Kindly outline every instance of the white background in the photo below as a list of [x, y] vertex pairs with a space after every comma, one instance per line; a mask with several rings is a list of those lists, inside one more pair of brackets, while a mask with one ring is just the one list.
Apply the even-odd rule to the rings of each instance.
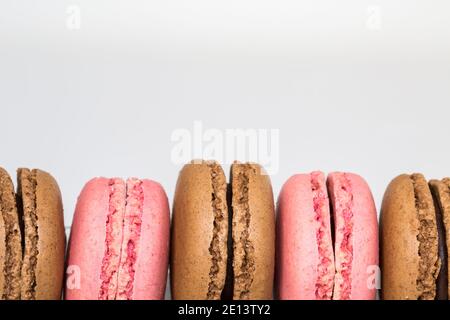
[[[163, 184], [171, 201], [180, 166], [171, 162], [171, 133], [180, 128], [192, 130], [195, 119], [201, 121], [205, 128], [280, 129], [280, 171], [272, 177], [275, 195], [291, 174], [319, 169], [328, 172], [338, 170], [355, 172], [365, 177], [372, 188], [378, 208], [387, 183], [399, 173], [422, 172], [429, 178], [439, 178], [450, 175], [450, 1], [272, 1], [260, 0], [92, 1], [34, 1], [0, 0], [0, 6], [0, 165], [12, 173], [20, 166], [35, 167], [51, 172], [59, 182], [63, 194], [66, 224], [70, 225], [77, 195], [87, 180], [95, 176], [134, 176], [154, 179]], [[80, 29], [73, 29], [70, 20], [72, 4], [80, 11]]]

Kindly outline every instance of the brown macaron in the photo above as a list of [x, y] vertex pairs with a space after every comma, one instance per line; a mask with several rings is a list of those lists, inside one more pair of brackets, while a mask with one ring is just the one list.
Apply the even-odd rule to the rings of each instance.
[[[10, 270], [4, 273], [4, 280], [1, 290], [3, 299], [42, 300], [55, 300], [61, 298], [64, 271], [65, 237], [62, 202], [59, 188], [53, 177], [49, 174], [40, 170], [19, 169], [17, 174], [18, 186], [15, 197], [11, 180], [5, 171], [1, 169], [1, 186], [2, 190], [1, 202], [2, 214], [5, 236], [2, 245], [6, 250], [4, 257], [0, 254], [1, 260], [0, 265], [10, 266], [3, 270]], [[17, 198], [16, 203], [12, 202], [11, 198]], [[17, 255], [20, 247], [20, 256]]]
[[225, 175], [220, 165], [211, 161], [194, 161], [184, 167], [180, 173], [176, 188], [173, 211], [172, 232], [171, 277], [172, 297], [177, 300], [214, 300], [223, 299], [246, 300], [272, 299], [274, 269], [275, 223], [273, 196], [270, 180], [259, 165], [233, 163], [231, 170], [231, 183], [227, 186]]
[[438, 298], [448, 300], [450, 297], [450, 287], [449, 283], [450, 273], [448, 254], [450, 250], [450, 178], [446, 178], [440, 181], [438, 180], [431, 180], [429, 184], [435, 201], [435, 206], [436, 212], [439, 242], [439, 255], [441, 259], [441, 269], [437, 280], [437, 294]]
[[16, 198], [12, 181], [8, 173], [2, 168], [0, 168], [0, 299], [5, 300], [15, 300], [20, 299], [21, 287], [22, 247], [18, 213], [16, 203]]
[[[384, 300], [425, 300], [448, 299], [447, 290], [444, 296], [441, 289], [443, 282], [440, 276], [443, 265], [442, 261], [449, 259], [443, 249], [444, 244], [441, 225], [443, 225], [442, 216], [435, 206], [433, 196], [428, 183], [422, 174], [414, 174], [410, 175], [400, 175], [390, 183], [385, 193], [382, 205], [380, 223], [382, 287], [381, 295]], [[448, 289], [448, 283], [444, 286]]]

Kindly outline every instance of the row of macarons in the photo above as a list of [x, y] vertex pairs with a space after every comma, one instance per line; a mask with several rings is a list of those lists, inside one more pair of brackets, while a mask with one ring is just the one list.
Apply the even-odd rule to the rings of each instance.
[[448, 255], [450, 244], [450, 178], [429, 181], [421, 174], [404, 174], [397, 177], [387, 187], [382, 204], [379, 227], [372, 193], [366, 181], [355, 173], [333, 172], [327, 176], [320, 171], [292, 176], [284, 185], [275, 206], [270, 178], [258, 164], [233, 163], [228, 183], [220, 163], [212, 161], [193, 161], [182, 168], [176, 185], [171, 221], [167, 196], [160, 183], [145, 179], [94, 178], [85, 185], [78, 197], [67, 249], [61, 195], [57, 182], [50, 174], [41, 170], [18, 169], [16, 190], [6, 170], [0, 169], [0, 270], [0, 299], [8, 299], [130, 300], [145, 300], [164, 299], [169, 267], [172, 299], [181, 300], [268, 300], [272, 299], [297, 300], [375, 300], [379, 291], [381, 299], [446, 300], [450, 297]]

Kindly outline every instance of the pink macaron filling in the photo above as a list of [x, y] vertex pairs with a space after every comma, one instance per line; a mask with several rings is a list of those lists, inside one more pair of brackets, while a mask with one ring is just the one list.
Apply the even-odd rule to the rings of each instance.
[[99, 294], [99, 300], [109, 300], [114, 299], [117, 291], [117, 273], [120, 262], [123, 233], [123, 224], [125, 209], [125, 200], [126, 186], [123, 180], [114, 178], [109, 180], [109, 209], [106, 222], [105, 252], [102, 262], [100, 278], [102, 282]]
[[144, 195], [142, 185], [142, 181], [134, 178], [127, 180], [127, 196], [124, 223], [124, 234], [123, 238], [121, 259], [118, 278], [118, 282], [117, 299], [126, 300], [131, 300], [133, 293], [133, 287], [135, 272], [135, 265], [139, 246], [139, 242], [141, 231], [143, 208]]
[[106, 221], [105, 251], [102, 263], [100, 278], [102, 282], [99, 293], [99, 300], [131, 299], [133, 295], [133, 287], [135, 272], [135, 266], [139, 244], [141, 229], [143, 209], [144, 195], [141, 181], [137, 179], [128, 179], [126, 183], [121, 179], [114, 178], [109, 180], [109, 209]]
[[311, 172], [311, 188], [313, 195], [313, 202], [315, 217], [314, 217], [316, 225], [316, 238], [318, 246], [319, 256], [319, 263], [317, 267], [317, 274], [315, 294], [317, 300], [328, 300], [332, 297], [334, 281], [334, 265], [332, 248], [330, 244], [329, 225], [330, 221], [329, 212], [329, 204], [324, 176], [322, 172]]
[[336, 258], [336, 276], [334, 296], [335, 299], [343, 300], [347, 300], [351, 298], [352, 282], [351, 276], [353, 257], [353, 202], [352, 187], [350, 181], [346, 176], [345, 173], [338, 173], [334, 181], [334, 202], [335, 210], [334, 214], [335, 218], [336, 238], [335, 248]]

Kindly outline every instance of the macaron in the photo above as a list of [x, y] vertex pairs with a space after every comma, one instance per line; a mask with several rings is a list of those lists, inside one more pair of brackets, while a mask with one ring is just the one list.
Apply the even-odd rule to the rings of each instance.
[[170, 220], [167, 196], [161, 185], [151, 180], [132, 178], [125, 180], [118, 178], [94, 178], [85, 185], [77, 201], [69, 243], [66, 276], [65, 299], [72, 300], [160, 300], [164, 298], [168, 266]]
[[0, 270], [5, 270], [0, 273], [0, 298], [4, 300], [20, 299], [21, 285], [22, 249], [20, 228], [19, 223], [19, 219], [16, 202], [16, 197], [13, 183], [8, 173], [2, 168], [0, 168], [0, 257]]
[[277, 217], [276, 298], [284, 300], [366, 300], [375, 299], [378, 264], [378, 232], [377, 215], [371, 191], [365, 180], [356, 174], [339, 172], [332, 173], [326, 178], [322, 172], [316, 171], [309, 174], [299, 174], [290, 178], [283, 186], [278, 200]]
[[438, 236], [439, 253], [441, 268], [437, 280], [437, 298], [441, 300], [448, 300], [450, 297], [450, 287], [449, 283], [450, 273], [448, 253], [450, 250], [450, 178], [446, 178], [442, 180], [432, 180], [429, 182], [435, 205]]
[[57, 183], [51, 175], [41, 170], [19, 169], [17, 173], [18, 186], [16, 194], [11, 179], [7, 172], [0, 167], [0, 268], [5, 271], [0, 274], [0, 298], [5, 299], [42, 300], [56, 300], [61, 298], [64, 270], [65, 235], [61, 194]]
[[222, 167], [214, 161], [195, 161], [184, 166], [179, 175], [174, 198], [171, 246], [171, 289], [173, 300], [259, 300], [272, 299], [273, 293], [275, 235], [275, 219], [273, 195], [270, 179], [259, 164], [235, 163], [231, 166], [231, 180], [228, 186]]
[[388, 186], [383, 199], [380, 221], [382, 286], [381, 297], [386, 300], [447, 300], [449, 296], [448, 275], [448, 255], [450, 232], [450, 180], [447, 178], [441, 181], [433, 180], [429, 183], [422, 174], [404, 174], [395, 178]]

